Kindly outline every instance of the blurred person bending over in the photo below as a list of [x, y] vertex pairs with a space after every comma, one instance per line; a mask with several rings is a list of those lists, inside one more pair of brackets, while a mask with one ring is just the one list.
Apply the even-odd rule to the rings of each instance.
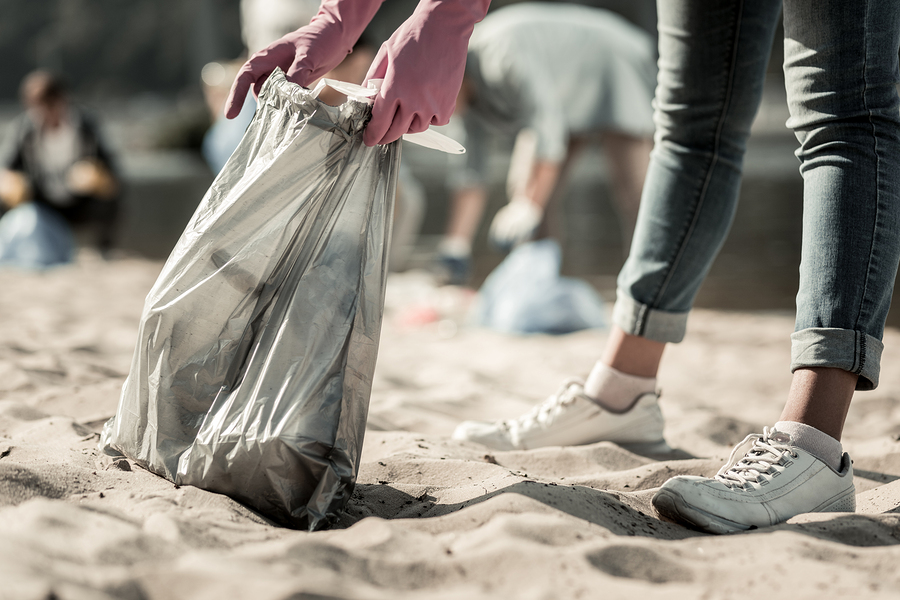
[[491, 136], [518, 137], [508, 179], [509, 203], [498, 212], [490, 227], [490, 241], [503, 251], [534, 237], [550, 203], [564, 183], [564, 176], [580, 148], [593, 139], [600, 140], [609, 169], [615, 208], [618, 214], [626, 254], [630, 243], [652, 144], [653, 123], [651, 103], [656, 82], [656, 48], [652, 37], [620, 16], [604, 9], [554, 3], [520, 3], [494, 11], [477, 26], [469, 42], [466, 69], [457, 107], [466, 129], [466, 167], [451, 175], [452, 199], [446, 234], [438, 248], [437, 270], [446, 283], [463, 284], [468, 277], [472, 243], [481, 221], [487, 198], [488, 147]]
[[35, 71], [24, 79], [20, 89], [21, 99], [27, 111], [13, 124], [0, 153], [0, 199], [7, 209], [28, 201], [40, 203], [56, 211], [71, 225], [91, 229], [92, 241], [104, 255], [112, 247], [120, 184], [114, 168], [112, 155], [100, 137], [97, 125], [88, 115], [71, 104], [61, 78], [44, 71]]
[[[878, 386], [884, 327], [900, 256], [900, 102], [896, 85], [900, 78], [900, 4], [894, 0], [784, 0], [784, 68], [790, 115], [788, 123], [800, 143], [796, 152], [804, 180], [803, 243], [795, 332], [792, 336], [792, 382], [780, 421], [745, 440], [753, 443], [745, 454], [740, 444], [714, 478], [677, 476], [664, 484], [652, 499], [659, 515], [705, 531], [723, 533], [777, 524], [803, 512], [855, 510], [854, 469], [839, 440], [854, 391]], [[664, 444], [656, 377], [666, 344], [680, 342], [697, 292], [728, 231], [735, 210], [746, 142], [761, 99], [767, 62], [782, 8], [782, 0], [659, 0], [659, 72], [655, 103], [655, 143], [644, 187], [631, 251], [619, 277], [613, 328], [601, 357], [584, 383], [573, 382], [523, 417], [499, 422], [462, 424], [453, 436], [505, 450], [600, 442]], [[421, 0], [415, 12], [381, 48], [369, 76], [385, 78], [363, 138], [368, 145], [390, 143], [405, 133], [448, 122], [462, 79], [467, 38], [488, 9], [485, 0]], [[302, 84], [339, 63], [379, 5], [379, 1], [325, 0], [314, 22], [252, 58], [237, 79], [227, 114], [236, 114], [248, 86], [258, 89], [275, 66], [287, 67], [289, 77]]]

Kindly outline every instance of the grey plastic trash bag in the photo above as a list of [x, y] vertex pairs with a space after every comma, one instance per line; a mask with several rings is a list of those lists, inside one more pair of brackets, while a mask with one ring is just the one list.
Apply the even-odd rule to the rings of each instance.
[[121, 452], [150, 470], [173, 481], [227, 494], [284, 525], [315, 530], [329, 525], [350, 498], [358, 468], [382, 318], [388, 242], [401, 144], [365, 147], [361, 133], [371, 110], [366, 103], [350, 100], [340, 107], [328, 107], [276, 70], [263, 87], [257, 112], [243, 139], [207, 193], [146, 298], [134, 357], [115, 417], [105, 425], [100, 444], [109, 452]]

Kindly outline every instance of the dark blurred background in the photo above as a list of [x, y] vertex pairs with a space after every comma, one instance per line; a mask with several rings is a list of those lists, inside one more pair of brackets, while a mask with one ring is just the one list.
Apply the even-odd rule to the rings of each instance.
[[[0, 64], [0, 102], [15, 102], [18, 85], [24, 75], [34, 68], [47, 68], [65, 74], [77, 94], [85, 101], [121, 100], [144, 96], [159, 98], [182, 98], [193, 93], [199, 99], [199, 71], [207, 62], [238, 57], [243, 51], [240, 0], [55, 0], [0, 0], [0, 50], [4, 59]], [[416, 6], [416, 0], [386, 0], [367, 32], [380, 42], [385, 40]], [[655, 2], [646, 0], [596, 0], [579, 3], [610, 8], [651, 31], [655, 30]], [[513, 3], [509, 0], [494, 0], [491, 10]]]
[[[198, 152], [202, 138], [212, 120], [202, 93], [200, 73], [205, 63], [237, 59], [244, 53], [239, 0], [0, 0], [0, 136], [20, 109], [16, 93], [23, 75], [36, 68], [51, 69], [65, 76], [76, 101], [100, 116], [107, 139], [119, 155], [126, 186], [119, 244], [124, 251], [164, 259], [214, 177]], [[783, 125], [787, 117], [781, 69], [782, 44], [776, 37], [764, 102], [754, 128], [735, 226], [697, 301], [700, 306], [740, 309], [793, 310], [799, 260], [802, 183], [793, 152], [796, 141]], [[587, 278], [610, 300], [614, 295], [615, 275], [623, 259], [617, 225], [609, 199], [607, 180], [597, 151], [589, 151], [578, 161], [569, 184], [561, 216], [564, 227], [564, 273]], [[404, 147], [404, 160], [427, 192], [427, 210], [411, 266], [426, 265], [444, 228], [448, 196], [445, 184], [448, 156], [413, 146]], [[611, 9], [655, 34], [655, 2], [651, 0], [588, 0], [579, 3]], [[379, 44], [412, 12], [416, 0], [386, 0], [366, 33]], [[499, 148], [490, 165], [493, 178], [491, 203], [482, 230], [505, 200], [503, 193], [509, 149]], [[504, 258], [487, 248], [485, 230], [475, 240], [475, 286]], [[492, 10], [513, 3], [509, 0], [493, 0]]]

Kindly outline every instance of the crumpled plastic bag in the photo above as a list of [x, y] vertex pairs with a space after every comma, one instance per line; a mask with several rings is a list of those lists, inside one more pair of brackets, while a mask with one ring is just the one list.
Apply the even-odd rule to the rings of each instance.
[[59, 265], [70, 263], [74, 260], [75, 250], [74, 238], [70, 227], [63, 217], [52, 209], [36, 202], [26, 202], [4, 213], [0, 219], [0, 265], [30, 270], [38, 270]]
[[506, 333], [530, 334], [535, 333], [564, 334], [586, 329], [604, 327], [606, 321], [604, 303], [594, 289], [583, 280], [560, 276], [561, 252], [558, 243], [550, 238], [518, 245], [487, 278], [479, 291], [470, 317], [475, 324]]
[[131, 369], [123, 388], [116, 416], [105, 425], [100, 444], [108, 453], [121, 452], [144, 467], [175, 482], [226, 494], [284, 525], [312, 530], [328, 527], [349, 500], [357, 475], [382, 318], [389, 238], [400, 153], [400, 142], [369, 148], [362, 143], [362, 131], [372, 109], [364, 102], [349, 100], [338, 108], [322, 104], [310, 91], [287, 81], [280, 69], [269, 77], [259, 97], [259, 108], [244, 137], [202, 201], [146, 299]]

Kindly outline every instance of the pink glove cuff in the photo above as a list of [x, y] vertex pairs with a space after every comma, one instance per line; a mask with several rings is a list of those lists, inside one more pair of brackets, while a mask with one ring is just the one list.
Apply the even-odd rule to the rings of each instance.
[[414, 12], [379, 50], [366, 79], [384, 79], [384, 83], [375, 101], [372, 118], [363, 136], [367, 145], [386, 144], [399, 139], [403, 134], [424, 131], [430, 124], [441, 125], [448, 123], [453, 112], [465, 69], [467, 46], [475, 24], [485, 16], [489, 6], [489, 0], [421, 0]]
[[232, 119], [239, 113], [251, 85], [257, 95], [264, 82], [275, 68], [281, 68], [289, 80], [307, 87], [314, 81], [338, 65], [352, 49], [361, 34], [379, 8], [383, 0], [323, 0], [318, 13], [309, 24], [277, 40], [266, 48], [256, 53], [243, 65], [236, 78], [225, 107], [225, 116]]
[[319, 31], [329, 30], [333, 43], [339, 44], [339, 48], [321, 49], [328, 53], [336, 53], [340, 50], [341, 59], [352, 51], [355, 44], [381, 5], [384, 0], [323, 0], [318, 12], [311, 20], [309, 26]]

